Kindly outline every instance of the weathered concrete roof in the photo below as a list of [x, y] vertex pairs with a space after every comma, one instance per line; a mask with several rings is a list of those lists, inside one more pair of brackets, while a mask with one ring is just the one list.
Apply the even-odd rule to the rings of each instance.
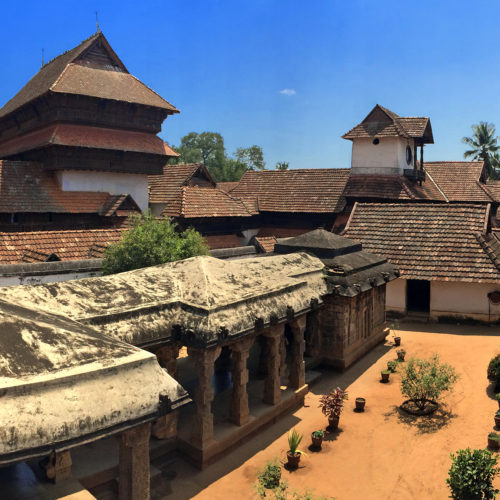
[[122, 342], [104, 336], [91, 328], [64, 317], [0, 301], [0, 465], [47, 453], [52, 449], [61, 450], [107, 435], [155, 418], [190, 400], [185, 390], [159, 366], [154, 355]]
[[294, 237], [277, 240], [273, 252], [281, 254], [302, 250], [309, 252], [321, 259], [327, 269], [329, 290], [333, 293], [344, 296], [354, 296], [373, 287], [380, 285], [397, 278], [399, 274], [392, 264], [388, 263], [386, 258], [362, 251], [362, 244], [356, 241], [321, 229], [319, 229]]
[[322, 271], [324, 266], [318, 258], [303, 253], [228, 261], [206, 256], [104, 277], [29, 286], [18, 286], [0, 289], [0, 299], [46, 311], [52, 311], [91, 326], [110, 336], [135, 345], [145, 346], [165, 341], [175, 336], [186, 345], [209, 345], [241, 335], [255, 329], [277, 321], [284, 321], [293, 312], [297, 314], [311, 309], [311, 300], [316, 304], [327, 291]]

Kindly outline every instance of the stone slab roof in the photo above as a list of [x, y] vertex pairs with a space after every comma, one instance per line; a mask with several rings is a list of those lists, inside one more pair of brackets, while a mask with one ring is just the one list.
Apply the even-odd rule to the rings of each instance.
[[[15, 96], [0, 109], [0, 119], [39, 97], [50, 92], [60, 92], [70, 94], [77, 94], [129, 102], [161, 108], [173, 113], [178, 112], [176, 108], [130, 74], [111, 48], [102, 33], [98, 32], [72, 49], [58, 56], [42, 67]], [[115, 60], [116, 67], [121, 71], [99, 69], [74, 63], [96, 44], [102, 44], [111, 57]]]
[[107, 338], [89, 327], [55, 314], [0, 301], [0, 390], [2, 397], [0, 408], [0, 464], [6, 464], [45, 454], [53, 450], [60, 451], [122, 430], [142, 422], [151, 421], [170, 409], [160, 402], [160, 395], [164, 395], [172, 409], [188, 401], [187, 392], [159, 366], [154, 355], [114, 339]]
[[252, 204], [255, 210], [263, 212], [321, 213], [330, 213], [339, 212], [344, 208], [343, 190], [349, 175], [349, 169], [294, 169], [279, 171], [246, 171], [238, 184], [230, 193], [233, 197], [242, 199], [246, 204]]
[[[0, 160], [0, 213], [94, 213], [102, 215], [115, 215], [121, 204], [127, 197], [118, 196], [103, 192], [67, 191], [62, 190], [55, 172], [44, 170], [41, 164], [30, 162]], [[125, 203], [129, 207], [130, 199]]]
[[109, 244], [118, 242], [121, 238], [124, 229], [116, 228], [107, 229], [93, 229], [71, 230], [15, 232], [0, 232], [0, 264], [9, 264], [43, 262], [52, 257], [62, 261], [81, 260], [103, 258], [105, 249]]
[[489, 203], [493, 201], [492, 196], [485, 187], [481, 180], [483, 176], [484, 162], [448, 161], [450, 162], [425, 162], [424, 167], [427, 173], [450, 202], [482, 202]]
[[172, 263], [109, 276], [30, 286], [16, 286], [0, 289], [0, 299], [46, 311], [56, 310], [61, 314], [88, 326], [92, 326], [108, 336], [139, 346], [153, 345], [175, 337], [187, 345], [209, 345], [226, 341], [278, 321], [285, 321], [292, 311], [297, 314], [310, 310], [312, 302], [319, 303], [326, 292], [326, 286], [322, 271], [324, 266], [320, 259], [304, 253], [229, 261], [208, 257], [197, 257]]
[[375, 203], [356, 203], [345, 230], [345, 235], [362, 243], [365, 250], [385, 257], [400, 270], [402, 277], [413, 279], [497, 283], [500, 278], [500, 270], [481, 242], [488, 224], [490, 205], [409, 203], [405, 204]]
[[425, 143], [434, 143], [429, 117], [400, 117], [395, 113], [377, 104], [362, 122], [354, 127], [348, 132], [341, 137], [348, 139], [383, 137], [396, 136], [407, 138], [419, 139]]
[[432, 178], [427, 178], [421, 185], [412, 182], [403, 176], [391, 175], [350, 175], [347, 181], [343, 195], [346, 198], [359, 199], [377, 199], [400, 200], [417, 200], [448, 201]]
[[52, 146], [84, 147], [88, 148], [152, 154], [168, 157], [176, 157], [180, 155], [174, 151], [160, 138], [152, 134], [141, 132], [90, 126], [70, 124], [56, 124], [10, 139], [0, 144], [0, 156], [7, 157], [30, 150]]

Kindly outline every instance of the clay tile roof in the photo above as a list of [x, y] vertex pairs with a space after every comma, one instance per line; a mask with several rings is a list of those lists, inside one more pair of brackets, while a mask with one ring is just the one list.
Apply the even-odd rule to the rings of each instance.
[[90, 126], [69, 124], [56, 124], [19, 136], [15, 137], [0, 144], [0, 155], [6, 157], [26, 151], [53, 145], [82, 147], [146, 153], [170, 157], [176, 157], [180, 155], [174, 151], [160, 138], [152, 134], [141, 132]]
[[256, 210], [267, 212], [325, 213], [339, 212], [344, 208], [343, 190], [349, 175], [349, 169], [294, 169], [281, 171], [246, 171], [237, 186], [231, 190], [231, 195], [241, 199], [249, 204], [253, 204]]
[[[62, 191], [55, 173], [51, 171], [45, 171], [40, 164], [29, 162], [17, 162], [0, 160], [0, 213], [90, 213], [106, 215], [111, 215], [120, 208], [121, 203], [112, 210], [116, 202], [116, 196], [105, 192]], [[126, 210], [132, 210], [129, 201]]]
[[12, 264], [24, 262], [45, 262], [53, 253], [60, 260], [83, 260], [91, 258], [102, 258], [106, 247], [110, 244], [119, 241], [124, 230], [119, 228], [106, 229], [65, 230], [55, 231], [11, 232], [0, 232], [0, 264]]
[[228, 193], [237, 186], [239, 182], [237, 181], [235, 182], [221, 182], [217, 183], [217, 188], [227, 193]]
[[451, 162], [425, 162], [424, 166], [427, 173], [450, 201], [467, 202], [490, 202], [494, 200], [484, 185], [480, 182], [483, 172], [484, 162], [449, 161]]
[[[176, 108], [130, 74], [112, 50], [103, 34], [98, 32], [72, 49], [60, 55], [43, 66], [13, 98], [0, 109], [0, 119], [24, 105], [49, 92], [60, 92], [87, 95], [101, 98], [118, 100], [162, 108], [172, 113], [179, 112]], [[116, 66], [121, 71], [100, 69], [74, 64], [92, 45], [100, 43], [116, 62]]]
[[165, 165], [163, 168], [163, 173], [159, 175], [152, 175], [148, 176], [149, 202], [155, 204], [167, 204], [166, 208], [173, 213], [178, 213], [181, 209], [181, 188], [194, 183], [194, 179], [198, 183], [208, 186], [208, 185], [215, 186], [206, 168], [200, 163]]
[[285, 238], [297, 236], [311, 231], [311, 228], [298, 228], [276, 227], [264, 227], [260, 228], [257, 234], [257, 237], [262, 238], [266, 237]]
[[179, 208], [176, 204], [169, 204], [162, 213], [163, 216], [176, 216], [186, 218], [228, 217], [249, 217], [253, 214], [242, 201], [214, 187], [184, 186], [181, 189]]
[[277, 241], [277, 240], [274, 236], [270, 236], [260, 237], [256, 236], [253, 240], [262, 252], [267, 253], [272, 253], [274, 250], [275, 245]]
[[241, 243], [238, 237], [234, 234], [230, 234], [226, 235], [208, 235], [203, 237], [211, 250], [218, 249], [242, 247]]
[[498, 180], [489, 180], [485, 186], [487, 190], [491, 195], [496, 202], [500, 202], [500, 181]]
[[433, 136], [429, 118], [425, 117], [401, 117], [395, 113], [377, 104], [362, 122], [354, 127], [348, 132], [342, 136], [344, 139], [369, 138], [376, 137], [398, 136], [408, 138], [422, 139], [426, 143], [433, 143]]
[[386, 258], [399, 269], [404, 278], [432, 280], [478, 282], [499, 282], [500, 272], [491, 255], [486, 249], [482, 238], [490, 239], [484, 232], [489, 216], [490, 205], [409, 203], [402, 204], [376, 203], [356, 203], [346, 228], [345, 235], [362, 243], [363, 249]]
[[345, 198], [367, 199], [410, 200], [421, 200], [448, 201], [435, 183], [432, 178], [427, 178], [421, 185], [412, 182], [403, 176], [387, 175], [350, 175], [343, 194]]

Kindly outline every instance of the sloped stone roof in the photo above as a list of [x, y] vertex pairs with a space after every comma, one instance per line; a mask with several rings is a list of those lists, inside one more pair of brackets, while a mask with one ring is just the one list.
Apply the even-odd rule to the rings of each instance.
[[311, 309], [311, 301], [317, 304], [327, 291], [322, 272], [324, 265], [320, 260], [304, 253], [230, 261], [207, 257], [199, 257], [110, 276], [30, 286], [17, 286], [0, 289], [0, 298], [18, 304], [29, 304], [34, 308], [44, 311], [56, 310], [61, 314], [86, 325], [92, 326], [108, 336], [140, 346], [146, 346], [177, 337], [186, 345], [211, 345], [234, 338], [277, 321], [285, 321], [291, 313], [298, 314]]
[[[0, 391], [2, 398], [0, 409], [0, 464], [6, 464], [45, 454], [52, 450], [66, 449], [156, 418], [189, 400], [186, 391], [158, 365], [155, 356], [118, 340], [107, 338], [89, 327], [62, 316], [9, 303], [0, 300]], [[160, 402], [160, 394], [169, 405]]]

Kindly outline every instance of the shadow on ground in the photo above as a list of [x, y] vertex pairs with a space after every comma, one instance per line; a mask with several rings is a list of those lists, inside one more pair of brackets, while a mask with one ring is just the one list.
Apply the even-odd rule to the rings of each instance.
[[446, 405], [441, 404], [433, 414], [429, 415], [418, 416], [412, 415], [403, 410], [398, 406], [394, 406], [392, 410], [384, 414], [384, 417], [388, 420], [394, 417], [398, 419], [399, 423], [416, 428], [419, 434], [428, 434], [436, 432], [449, 424], [452, 419], [457, 417], [457, 414], [453, 413]]

